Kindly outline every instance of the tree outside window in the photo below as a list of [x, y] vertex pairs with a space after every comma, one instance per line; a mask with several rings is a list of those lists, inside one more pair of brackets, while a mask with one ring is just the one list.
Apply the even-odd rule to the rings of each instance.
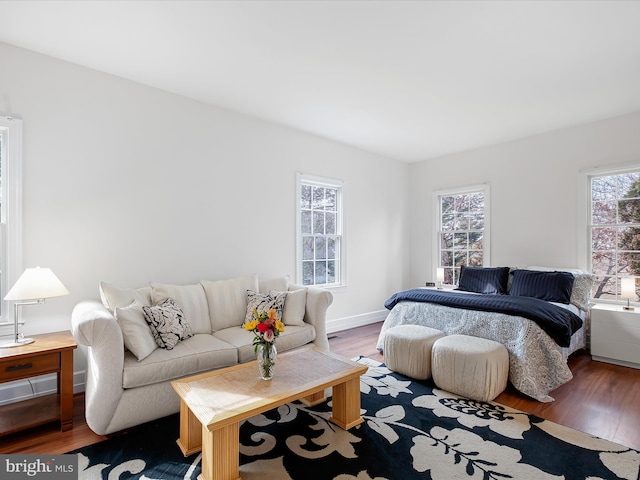
[[440, 192], [436, 195], [438, 207], [438, 237], [437, 241], [438, 251], [437, 266], [444, 269], [444, 285], [457, 285], [459, 278], [461, 266], [483, 266], [487, 261], [487, 243], [486, 239], [487, 227], [486, 209], [488, 186], [480, 186], [470, 190], [445, 192]]
[[640, 277], [640, 170], [621, 174], [590, 177], [590, 225], [591, 271], [596, 277], [592, 293], [593, 298], [617, 300], [621, 299], [621, 277]]
[[326, 286], [337, 285], [343, 283], [342, 272], [343, 262], [342, 258], [343, 250], [342, 219], [342, 186], [339, 182], [305, 176], [301, 176], [299, 184], [299, 227], [298, 234], [301, 247], [301, 254], [298, 261], [299, 279], [305, 285], [322, 285]]

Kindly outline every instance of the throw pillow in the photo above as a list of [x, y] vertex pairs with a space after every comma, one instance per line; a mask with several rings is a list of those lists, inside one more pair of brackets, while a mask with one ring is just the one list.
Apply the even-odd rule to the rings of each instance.
[[276, 318], [282, 321], [283, 315], [283, 311], [288, 292], [282, 292], [260, 293], [249, 290], [247, 292], [247, 306], [245, 318], [243, 325], [248, 322], [252, 321], [254, 318], [254, 309], [259, 313], [264, 312], [268, 312], [272, 309], [276, 309]]
[[574, 282], [571, 294], [570, 303], [574, 305], [578, 308], [586, 312], [589, 310], [589, 304], [591, 296], [591, 290], [595, 282], [595, 276], [584, 270], [568, 268], [557, 268], [541, 266], [529, 266], [525, 269], [537, 271], [545, 271], [549, 272], [556, 271], [568, 272], [574, 275]]
[[159, 347], [169, 350], [173, 349], [178, 342], [192, 336], [192, 332], [183, 312], [180, 308], [172, 299], [168, 298], [159, 305], [142, 307], [143, 313], [155, 340]]
[[282, 293], [287, 293], [286, 299], [284, 305], [282, 319], [283, 323], [288, 326], [300, 326], [304, 324], [304, 318], [306, 310], [306, 301], [307, 291], [305, 287], [294, 291], [283, 292], [271, 291], [271, 295]]
[[139, 302], [135, 302], [128, 306], [115, 309], [115, 317], [122, 331], [125, 347], [140, 361], [150, 355], [158, 346], [143, 314], [143, 307]]
[[509, 267], [498, 267], [490, 268], [461, 266], [461, 269], [458, 290], [486, 294], [506, 294], [508, 285], [509, 273]]
[[580, 309], [586, 312], [589, 308], [589, 301], [591, 297], [591, 290], [595, 281], [595, 276], [588, 273], [579, 273], [574, 275], [575, 278], [571, 295], [571, 303]]
[[573, 273], [556, 271], [552, 272], [527, 270], [518, 269], [513, 272], [513, 280], [510, 295], [519, 296], [524, 296], [536, 298], [550, 302], [569, 304], [574, 280]]
[[142, 305], [151, 305], [150, 294], [151, 289], [149, 287], [145, 287], [138, 289], [127, 289], [114, 286], [100, 281], [99, 288], [102, 304], [114, 314], [115, 308], [127, 306], [134, 302], [136, 302]]

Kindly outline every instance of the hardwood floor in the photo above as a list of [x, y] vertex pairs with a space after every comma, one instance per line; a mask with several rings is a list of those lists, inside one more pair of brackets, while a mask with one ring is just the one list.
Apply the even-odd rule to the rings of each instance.
[[[556, 401], [549, 403], [541, 403], [530, 399], [510, 387], [496, 398], [496, 402], [584, 432], [640, 450], [640, 370], [592, 361], [589, 353], [580, 353], [571, 357], [569, 364], [575, 378], [551, 393]], [[74, 397], [74, 427], [66, 432], [60, 432], [58, 424], [50, 424], [14, 434], [0, 437], [0, 454], [17, 453], [45, 453], [54, 454], [63, 453], [104, 440], [109, 437], [96, 435], [88, 427], [84, 419], [84, 396], [80, 394]], [[379, 323], [332, 334], [330, 338], [331, 350], [346, 357], [365, 356], [383, 362], [383, 357], [375, 348], [381, 324]]]

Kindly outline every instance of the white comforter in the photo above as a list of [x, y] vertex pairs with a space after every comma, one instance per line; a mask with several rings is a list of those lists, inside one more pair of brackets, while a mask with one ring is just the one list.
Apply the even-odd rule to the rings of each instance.
[[[498, 313], [467, 310], [427, 303], [406, 301], [398, 304], [391, 310], [382, 327], [377, 346], [378, 350], [383, 351], [384, 337], [386, 330], [394, 326], [404, 324], [417, 324], [439, 329], [448, 335], [455, 334], [463, 334], [491, 339], [504, 344], [510, 354], [509, 379], [517, 390], [541, 402], [549, 402], [554, 400], [548, 393], [573, 378], [565, 358], [575, 350], [586, 347], [585, 327], [574, 334], [569, 349], [564, 349], [559, 346], [533, 321], [520, 317]], [[573, 309], [574, 313], [578, 313], [574, 306], [563, 306]]]

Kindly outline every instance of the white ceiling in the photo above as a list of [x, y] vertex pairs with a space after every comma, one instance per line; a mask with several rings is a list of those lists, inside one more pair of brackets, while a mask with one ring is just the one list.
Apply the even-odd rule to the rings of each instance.
[[413, 162], [492, 144], [568, 126], [640, 111], [640, 1], [175, 1], [4, 1], [0, 1], [0, 41], [12, 44], [212, 104], [303, 130], [394, 159]]

